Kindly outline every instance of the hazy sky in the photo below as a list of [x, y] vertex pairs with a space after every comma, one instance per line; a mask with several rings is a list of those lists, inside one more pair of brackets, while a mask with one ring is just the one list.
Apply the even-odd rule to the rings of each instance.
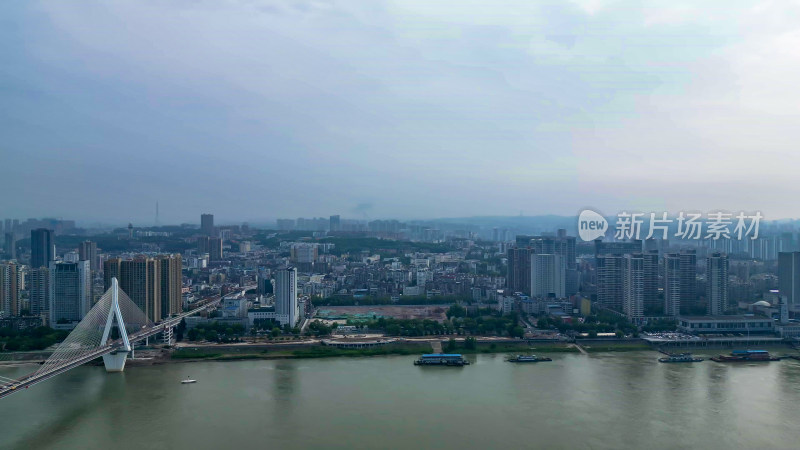
[[498, 1], [204, 1], [0, 1], [0, 176], [6, 193], [0, 197], [0, 217], [56, 217], [151, 224], [158, 199], [162, 222], [198, 221], [200, 212], [214, 212], [220, 221], [340, 214], [344, 217], [426, 218], [483, 215], [575, 214], [586, 205], [611, 215], [619, 210], [761, 210], [767, 218], [796, 217], [800, 192], [800, 3], [787, 1]]

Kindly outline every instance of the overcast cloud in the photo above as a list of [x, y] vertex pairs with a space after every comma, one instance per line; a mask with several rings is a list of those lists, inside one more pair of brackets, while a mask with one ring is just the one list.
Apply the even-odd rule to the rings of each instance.
[[214, 212], [220, 222], [334, 214], [352, 217], [424, 218], [487, 215], [573, 214], [586, 205], [610, 214], [622, 209], [659, 210], [699, 209], [762, 210], [767, 218], [797, 217], [800, 126], [800, 2], [675, 1], [653, 2], [599, 1], [553, 2], [542, 1], [206, 1], [65, 1], [0, 3], [0, 174], [7, 194], [0, 197], [0, 217], [58, 216], [83, 221], [152, 222], [156, 200], [160, 202], [161, 222], [197, 221], [200, 212]]

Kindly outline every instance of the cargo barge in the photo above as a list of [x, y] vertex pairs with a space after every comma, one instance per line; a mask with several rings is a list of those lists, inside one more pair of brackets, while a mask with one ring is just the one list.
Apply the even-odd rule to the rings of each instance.
[[675, 363], [698, 362], [702, 362], [704, 358], [695, 357], [690, 353], [682, 353], [678, 354], [669, 354], [665, 357], [659, 358], [658, 361], [664, 363]]
[[733, 350], [730, 355], [720, 355], [711, 358], [712, 361], [719, 362], [756, 362], [777, 361], [781, 358], [771, 356], [767, 350]]
[[548, 357], [538, 357], [535, 355], [526, 356], [524, 355], [516, 355], [516, 356], [507, 360], [508, 362], [519, 363], [531, 363], [547, 361], [552, 361], [552, 359]]
[[453, 354], [435, 353], [433, 354], [423, 354], [419, 359], [414, 361], [414, 365], [425, 365], [423, 366], [432, 365], [457, 366], [462, 366], [471, 364], [460, 354]]

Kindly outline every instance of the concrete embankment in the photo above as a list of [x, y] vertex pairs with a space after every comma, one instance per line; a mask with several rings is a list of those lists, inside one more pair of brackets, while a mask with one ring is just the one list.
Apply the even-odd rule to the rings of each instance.
[[0, 366], [10, 366], [24, 364], [37, 364], [46, 360], [52, 353], [51, 351], [36, 351], [32, 352], [10, 352], [0, 353]]

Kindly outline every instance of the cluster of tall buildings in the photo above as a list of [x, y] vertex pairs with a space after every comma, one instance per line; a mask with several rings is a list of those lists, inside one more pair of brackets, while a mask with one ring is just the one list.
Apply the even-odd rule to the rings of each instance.
[[441, 230], [432, 229], [429, 227], [407, 223], [392, 219], [386, 220], [374, 220], [368, 221], [362, 220], [342, 219], [340, 215], [331, 215], [328, 219], [321, 217], [317, 218], [277, 219], [276, 224], [277, 229], [283, 231], [300, 231], [327, 232], [337, 235], [346, 234], [352, 236], [363, 236], [388, 237], [398, 239], [419, 239], [427, 241], [433, 241], [442, 237]]
[[128, 296], [146, 315], [152, 322], [157, 322], [181, 311], [182, 305], [182, 259], [180, 254], [167, 254], [154, 257], [138, 256], [130, 259], [112, 258], [105, 261], [103, 270], [104, 289], [111, 288], [112, 278], [117, 278], [120, 287]]
[[20, 294], [23, 285], [27, 286], [28, 297], [27, 302], [28, 314], [47, 319], [51, 326], [69, 324], [80, 320], [91, 309], [93, 295], [92, 284], [92, 264], [96, 264], [96, 243], [87, 241], [81, 244], [81, 252], [69, 260], [57, 261], [55, 255], [54, 230], [38, 228], [30, 231], [31, 238], [30, 245], [31, 251], [28, 269], [24, 271], [23, 266], [12, 259], [0, 264], [0, 305], [4, 317], [11, 317], [23, 315], [23, 304]]
[[507, 285], [510, 290], [541, 298], [551, 297], [560, 298], [574, 294], [578, 291], [579, 283], [579, 276], [576, 266], [576, 237], [566, 236], [566, 230], [561, 229], [555, 236], [517, 236], [516, 246], [507, 249]]
[[[730, 308], [728, 293], [729, 262], [727, 253], [711, 252], [705, 260], [705, 292], [698, 293], [698, 263], [696, 250], [660, 254], [658, 249], [643, 250], [643, 241], [609, 242], [595, 241], [594, 271], [597, 305], [625, 314], [632, 321], [638, 321], [649, 315], [674, 317], [687, 312], [695, 312], [702, 306], [701, 297], [705, 297], [705, 314], [720, 315]], [[538, 236], [518, 235], [514, 246], [507, 249], [507, 270], [506, 285], [509, 291], [523, 293], [535, 298], [566, 298], [580, 291], [581, 273], [578, 269], [576, 257], [576, 239], [560, 229], [555, 236]], [[800, 281], [797, 290], [800, 296]]]
[[595, 255], [595, 262], [597, 281], [597, 302], [608, 308], [625, 313], [629, 318], [636, 319], [642, 318], [645, 310], [658, 304], [658, 252], [639, 252], [625, 253], [625, 248], [605, 249], [611, 253], [599, 254]]
[[[318, 218], [307, 218], [287, 219], [277, 219], [276, 224], [278, 229], [286, 231], [292, 230], [307, 231], [323, 231], [328, 230], [337, 231], [341, 229], [341, 222], [338, 216], [331, 216], [328, 220], [322, 217]], [[337, 230], [331, 230], [331, 226], [336, 226]]]
[[0, 235], [8, 233], [16, 237], [27, 236], [33, 230], [43, 228], [52, 230], [57, 234], [73, 233], [77, 230], [76, 225], [74, 220], [66, 220], [51, 218], [36, 219], [32, 218], [22, 221], [15, 219], [9, 219], [7, 218], [0, 222]]
[[504, 228], [505, 229], [500, 229], [495, 226], [492, 230], [492, 242], [505, 242], [509, 241], [510, 234], [511, 234], [509, 230]]
[[[45, 318], [50, 326], [60, 328], [69, 328], [82, 319], [92, 307], [95, 296], [93, 283], [95, 275], [103, 271], [105, 290], [110, 286], [112, 277], [117, 277], [121, 287], [152, 321], [159, 321], [182, 310], [182, 257], [177, 254], [158, 255], [154, 257], [114, 258], [103, 261], [104, 255], [98, 255], [97, 243], [85, 240], [79, 244], [77, 251], [66, 252], [63, 258], [57, 260], [53, 230], [42, 228], [30, 230], [30, 260], [27, 268], [12, 260], [0, 263], [0, 310], [5, 318], [22, 315], [25, 311], [20, 293], [24, 284], [28, 294], [26, 305], [28, 315]], [[221, 256], [221, 242], [217, 256]]]
[[[47, 317], [51, 326], [71, 324], [81, 320], [92, 306], [93, 293], [92, 284], [92, 266], [96, 266], [96, 243], [88, 241], [81, 243], [81, 251], [77, 257], [62, 261], [56, 261], [54, 231], [46, 228], [31, 229], [31, 253], [28, 272], [29, 300], [30, 315]], [[86, 251], [93, 248], [94, 252]]]
[[[661, 277], [660, 259], [658, 250], [642, 252], [641, 241], [606, 243], [595, 241], [595, 263], [597, 282], [597, 302], [607, 308], [622, 312], [630, 319], [635, 321], [643, 318], [648, 310], [651, 314], [675, 317], [682, 313], [694, 310], [700, 304], [697, 289], [697, 255], [695, 250], [686, 250], [675, 253], [666, 253], [663, 257], [663, 277]], [[729, 263], [727, 254], [715, 252], [706, 257], [706, 289], [705, 293], [706, 315], [721, 315], [731, 307], [728, 300], [728, 275]], [[663, 291], [663, 300], [658, 293]]]

